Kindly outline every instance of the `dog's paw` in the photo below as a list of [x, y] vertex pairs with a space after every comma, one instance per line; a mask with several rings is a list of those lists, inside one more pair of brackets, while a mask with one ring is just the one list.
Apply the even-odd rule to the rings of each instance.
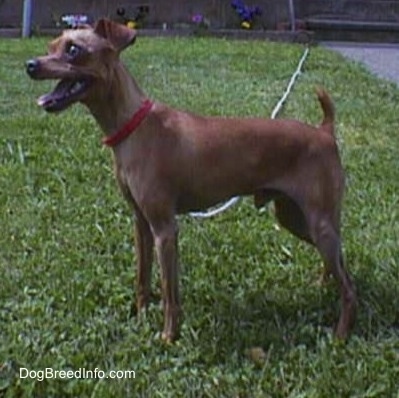
[[175, 334], [170, 332], [166, 332], [164, 330], [161, 335], [161, 339], [164, 343], [169, 344], [173, 344], [177, 338], [178, 336]]

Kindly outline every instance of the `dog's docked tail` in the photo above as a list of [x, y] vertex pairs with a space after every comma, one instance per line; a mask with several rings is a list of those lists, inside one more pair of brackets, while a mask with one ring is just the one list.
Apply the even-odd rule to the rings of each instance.
[[335, 110], [334, 105], [328, 93], [322, 88], [318, 87], [316, 90], [317, 96], [323, 111], [324, 117], [321, 126], [324, 130], [334, 136], [334, 130]]

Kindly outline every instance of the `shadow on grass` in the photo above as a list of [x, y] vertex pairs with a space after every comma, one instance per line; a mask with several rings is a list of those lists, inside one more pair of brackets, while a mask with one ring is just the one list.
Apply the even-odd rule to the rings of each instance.
[[[271, 350], [282, 358], [295, 346], [304, 346], [310, 350], [315, 350], [321, 338], [329, 340], [339, 316], [340, 306], [339, 293], [334, 280], [328, 281], [326, 285], [320, 287], [315, 281], [307, 286], [299, 286], [292, 291], [284, 291], [277, 284], [266, 290], [257, 289], [247, 292], [239, 299], [234, 299], [220, 292], [213, 298], [212, 303], [197, 306], [194, 312], [207, 312], [202, 324], [198, 326], [199, 339], [204, 350], [212, 349], [219, 362], [226, 362], [233, 355], [242, 355], [250, 348], [261, 347], [266, 351]], [[372, 278], [366, 271], [367, 267], [364, 271], [358, 272], [354, 277], [358, 293], [359, 303], [356, 324], [351, 335], [365, 341], [370, 341], [397, 333], [399, 326], [399, 312], [396, 306], [398, 290], [394, 282], [390, 285]]]

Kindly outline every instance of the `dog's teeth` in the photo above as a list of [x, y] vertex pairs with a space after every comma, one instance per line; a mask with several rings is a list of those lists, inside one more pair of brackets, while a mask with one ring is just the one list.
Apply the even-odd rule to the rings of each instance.
[[37, 99], [37, 103], [39, 106], [43, 106], [46, 102], [46, 100], [42, 97], [41, 97]]

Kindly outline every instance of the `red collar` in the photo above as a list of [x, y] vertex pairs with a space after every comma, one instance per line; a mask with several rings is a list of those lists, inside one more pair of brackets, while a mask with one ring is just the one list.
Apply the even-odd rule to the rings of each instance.
[[102, 141], [103, 144], [111, 147], [117, 145], [131, 134], [141, 123], [148, 114], [154, 104], [148, 98], [141, 106], [139, 109], [125, 125], [121, 129], [114, 133], [110, 135], [105, 137]]

